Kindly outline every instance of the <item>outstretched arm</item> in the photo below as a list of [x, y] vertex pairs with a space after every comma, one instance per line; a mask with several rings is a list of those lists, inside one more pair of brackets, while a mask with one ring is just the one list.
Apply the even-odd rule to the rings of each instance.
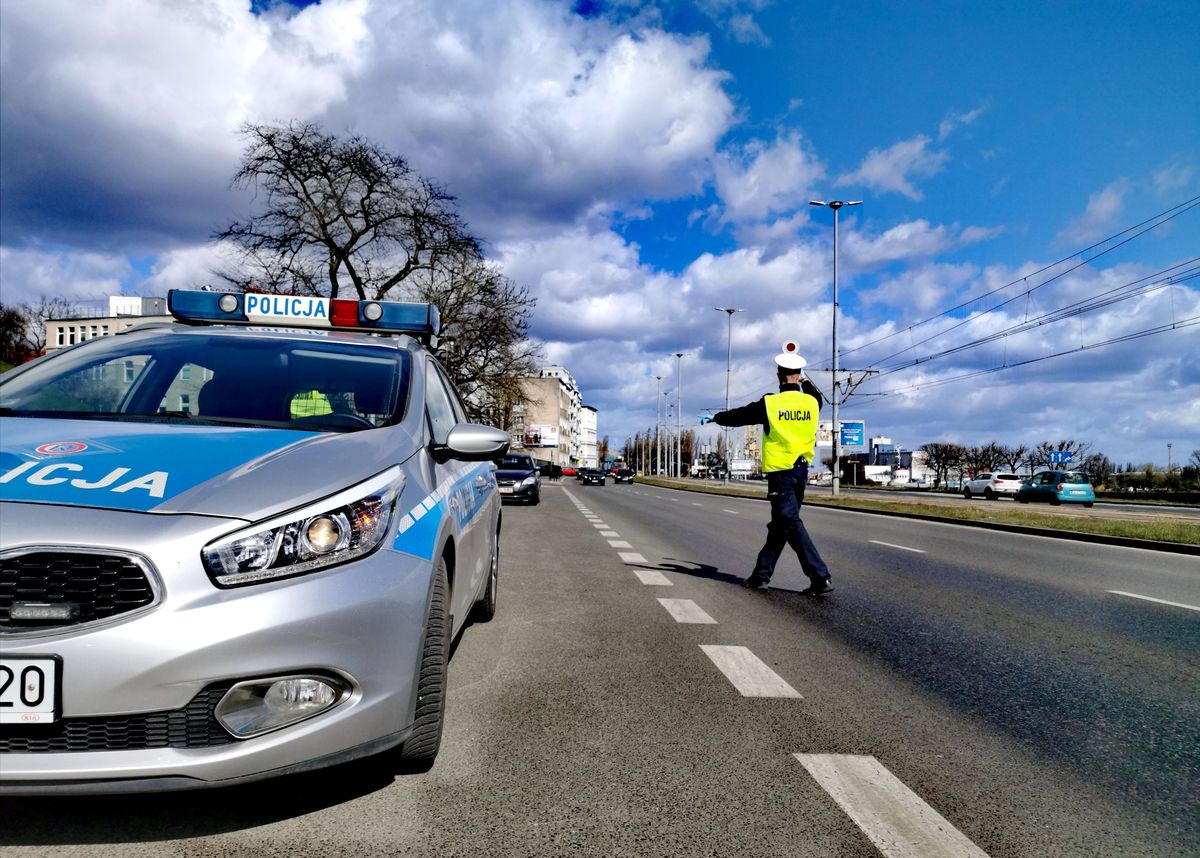
[[744, 426], [760, 424], [765, 426], [767, 418], [764, 400], [760, 399], [747, 405], [725, 411], [716, 412], [712, 421], [721, 426]]

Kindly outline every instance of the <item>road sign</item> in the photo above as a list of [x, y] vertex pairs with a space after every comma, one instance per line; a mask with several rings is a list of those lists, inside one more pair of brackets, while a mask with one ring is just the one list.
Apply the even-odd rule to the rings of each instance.
[[1071, 463], [1073, 456], [1073, 451], [1067, 450], [1061, 451], [1049, 451], [1048, 458], [1050, 464], [1064, 464]]
[[[863, 447], [865, 436], [865, 422], [860, 420], [839, 420], [840, 430], [839, 447]], [[819, 421], [816, 442], [817, 447], [831, 447], [833, 438], [832, 421]]]

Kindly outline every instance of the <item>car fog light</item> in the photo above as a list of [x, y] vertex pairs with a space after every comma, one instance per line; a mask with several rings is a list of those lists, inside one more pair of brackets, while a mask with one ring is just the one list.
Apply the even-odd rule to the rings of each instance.
[[257, 680], [240, 683], [229, 690], [215, 708], [214, 715], [224, 728], [237, 738], [249, 738], [300, 722], [330, 709], [347, 696], [348, 689], [332, 678], [304, 675]]

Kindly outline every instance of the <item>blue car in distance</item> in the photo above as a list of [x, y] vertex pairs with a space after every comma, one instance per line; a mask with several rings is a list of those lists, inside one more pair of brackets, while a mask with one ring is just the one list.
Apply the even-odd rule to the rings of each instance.
[[1087, 507], [1092, 507], [1095, 501], [1095, 494], [1086, 472], [1054, 470], [1037, 473], [1026, 479], [1016, 494], [1016, 499], [1019, 503], [1040, 502], [1048, 502], [1054, 505], [1066, 503], [1080, 503]]

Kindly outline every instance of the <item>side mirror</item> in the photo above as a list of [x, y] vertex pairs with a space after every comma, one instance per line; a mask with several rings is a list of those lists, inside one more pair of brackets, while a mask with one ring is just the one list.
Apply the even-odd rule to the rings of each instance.
[[504, 430], [493, 427], [476, 424], [461, 423], [455, 425], [448, 434], [446, 443], [433, 445], [432, 452], [437, 462], [443, 462], [453, 459], [468, 461], [488, 461], [504, 455], [507, 451], [511, 440], [509, 433]]

